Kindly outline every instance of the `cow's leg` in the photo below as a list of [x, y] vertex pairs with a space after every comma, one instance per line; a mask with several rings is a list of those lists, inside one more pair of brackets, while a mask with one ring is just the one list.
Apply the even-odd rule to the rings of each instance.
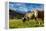
[[40, 22], [39, 22], [37, 17], [35, 17], [36, 24], [40, 24]]
[[29, 17], [27, 17], [28, 22], [29, 21]]
[[37, 21], [37, 17], [35, 17], [35, 21]]
[[39, 25], [41, 24], [39, 20], [37, 19], [39, 18], [35, 18], [35, 19]]

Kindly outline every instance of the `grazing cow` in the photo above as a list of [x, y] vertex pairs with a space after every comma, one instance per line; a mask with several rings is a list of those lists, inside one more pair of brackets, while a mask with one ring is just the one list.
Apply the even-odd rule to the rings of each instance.
[[27, 20], [29, 21], [31, 19], [35, 19], [36, 22], [39, 18], [43, 20], [44, 20], [44, 11], [34, 10], [32, 12], [28, 13], [27, 12], [24, 16], [24, 21]]

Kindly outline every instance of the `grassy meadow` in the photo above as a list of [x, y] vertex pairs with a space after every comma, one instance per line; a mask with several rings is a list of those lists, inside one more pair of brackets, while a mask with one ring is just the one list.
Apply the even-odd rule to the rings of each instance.
[[[40, 18], [38, 21], [38, 23], [35, 19], [23, 22], [22, 19], [10, 19], [9, 22], [9, 28], [26, 28], [37, 27], [43, 27], [44, 25], [44, 24]], [[39, 25], [39, 23], [40, 23], [40, 24]]]

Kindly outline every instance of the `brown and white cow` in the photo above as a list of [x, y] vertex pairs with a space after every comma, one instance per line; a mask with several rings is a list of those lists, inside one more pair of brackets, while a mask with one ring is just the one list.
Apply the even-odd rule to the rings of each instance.
[[43, 20], [44, 20], [44, 11], [42, 10], [43, 11], [37, 10], [32, 10], [32, 12], [28, 13], [25, 14], [24, 19], [23, 21], [28, 20], [28, 21], [32, 18], [36, 20], [34, 21], [38, 21], [39, 18]]

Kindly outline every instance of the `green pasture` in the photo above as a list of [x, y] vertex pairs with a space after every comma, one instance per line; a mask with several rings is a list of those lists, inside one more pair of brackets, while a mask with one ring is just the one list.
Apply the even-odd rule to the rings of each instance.
[[[35, 19], [23, 22], [23, 20], [21, 19], [10, 19], [9, 22], [9, 28], [26, 28], [37, 27], [44, 27], [44, 24], [42, 20], [40, 19], [37, 21], [35, 21]], [[39, 25], [39, 23], [40, 23], [40, 24]]]

